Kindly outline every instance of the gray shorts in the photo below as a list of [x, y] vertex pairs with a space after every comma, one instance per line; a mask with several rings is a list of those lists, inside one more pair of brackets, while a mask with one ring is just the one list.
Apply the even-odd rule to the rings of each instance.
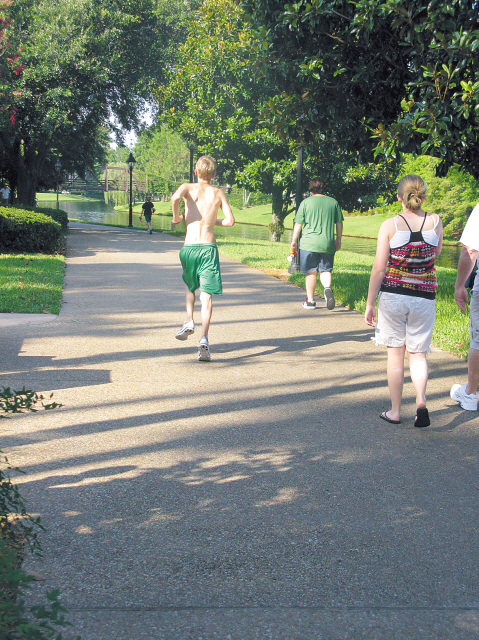
[[312, 252], [305, 250], [300, 250], [300, 270], [302, 274], [306, 274], [314, 272], [330, 272], [333, 270], [334, 258], [334, 254]]
[[479, 292], [475, 292], [472, 296], [470, 302], [470, 347], [474, 349], [479, 351]]
[[401, 347], [405, 345], [408, 352], [413, 353], [429, 352], [435, 318], [435, 300], [418, 297], [380, 291], [378, 301], [377, 322], [375, 332], [375, 338], [376, 344], [391, 347]]

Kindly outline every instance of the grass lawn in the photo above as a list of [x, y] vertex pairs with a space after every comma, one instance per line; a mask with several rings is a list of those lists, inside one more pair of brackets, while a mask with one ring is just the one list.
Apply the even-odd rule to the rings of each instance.
[[[96, 202], [98, 201], [103, 202], [103, 199], [97, 198], [90, 198], [82, 196], [77, 195], [63, 194], [59, 193], [59, 202], [66, 201]], [[37, 193], [36, 198], [37, 202], [40, 207], [44, 204], [48, 203], [49, 207], [53, 201], [56, 207], [56, 192], [47, 192], [45, 193]]]
[[345, 217], [343, 224], [343, 235], [371, 238], [377, 238], [380, 226], [386, 220], [391, 218], [394, 214], [375, 214], [377, 215], [365, 216], [355, 216]]
[[65, 263], [65, 258], [61, 255], [23, 254], [19, 255], [1, 254], [0, 259], [0, 313], [47, 313], [58, 314], [61, 306]]

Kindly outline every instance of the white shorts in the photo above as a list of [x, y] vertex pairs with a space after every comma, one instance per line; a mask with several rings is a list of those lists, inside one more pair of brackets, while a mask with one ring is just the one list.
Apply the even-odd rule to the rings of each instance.
[[376, 344], [391, 347], [401, 347], [405, 345], [408, 352], [413, 353], [429, 352], [435, 318], [435, 300], [418, 297], [380, 291], [378, 301], [377, 322], [375, 332], [375, 338]]

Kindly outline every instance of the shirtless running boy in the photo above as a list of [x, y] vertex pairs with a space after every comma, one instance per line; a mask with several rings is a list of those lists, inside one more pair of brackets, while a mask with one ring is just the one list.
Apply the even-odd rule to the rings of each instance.
[[[208, 333], [212, 312], [212, 294], [223, 295], [218, 252], [213, 229], [214, 225], [226, 227], [233, 226], [235, 221], [229, 204], [223, 191], [210, 185], [211, 181], [216, 174], [216, 160], [210, 156], [201, 156], [196, 163], [195, 174], [198, 178], [198, 183], [183, 183], [171, 197], [173, 215], [172, 222], [176, 226], [184, 217], [179, 215], [179, 204], [182, 197], [185, 202], [185, 211], [186, 233], [184, 245], [179, 255], [183, 270], [183, 279], [186, 284], [186, 321], [176, 335], [177, 340], [186, 340], [194, 331], [193, 315], [195, 300], [195, 292], [199, 287], [200, 293], [202, 324], [202, 336], [198, 346], [198, 361], [210, 361]], [[217, 215], [220, 208], [226, 218], [217, 221]]]

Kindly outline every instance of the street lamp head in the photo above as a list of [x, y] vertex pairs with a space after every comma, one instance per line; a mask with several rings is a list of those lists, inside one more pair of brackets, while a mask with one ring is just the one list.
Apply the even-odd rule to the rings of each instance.
[[187, 146], [189, 150], [193, 152], [197, 150], [198, 149], [198, 145], [193, 141], [192, 142], [191, 140], [187, 142]]
[[127, 161], [128, 166], [132, 171], [136, 162], [135, 158], [134, 158], [132, 153], [131, 150]]
[[58, 158], [55, 164], [55, 170], [56, 168], [57, 172], [59, 172], [61, 168], [61, 163]]

